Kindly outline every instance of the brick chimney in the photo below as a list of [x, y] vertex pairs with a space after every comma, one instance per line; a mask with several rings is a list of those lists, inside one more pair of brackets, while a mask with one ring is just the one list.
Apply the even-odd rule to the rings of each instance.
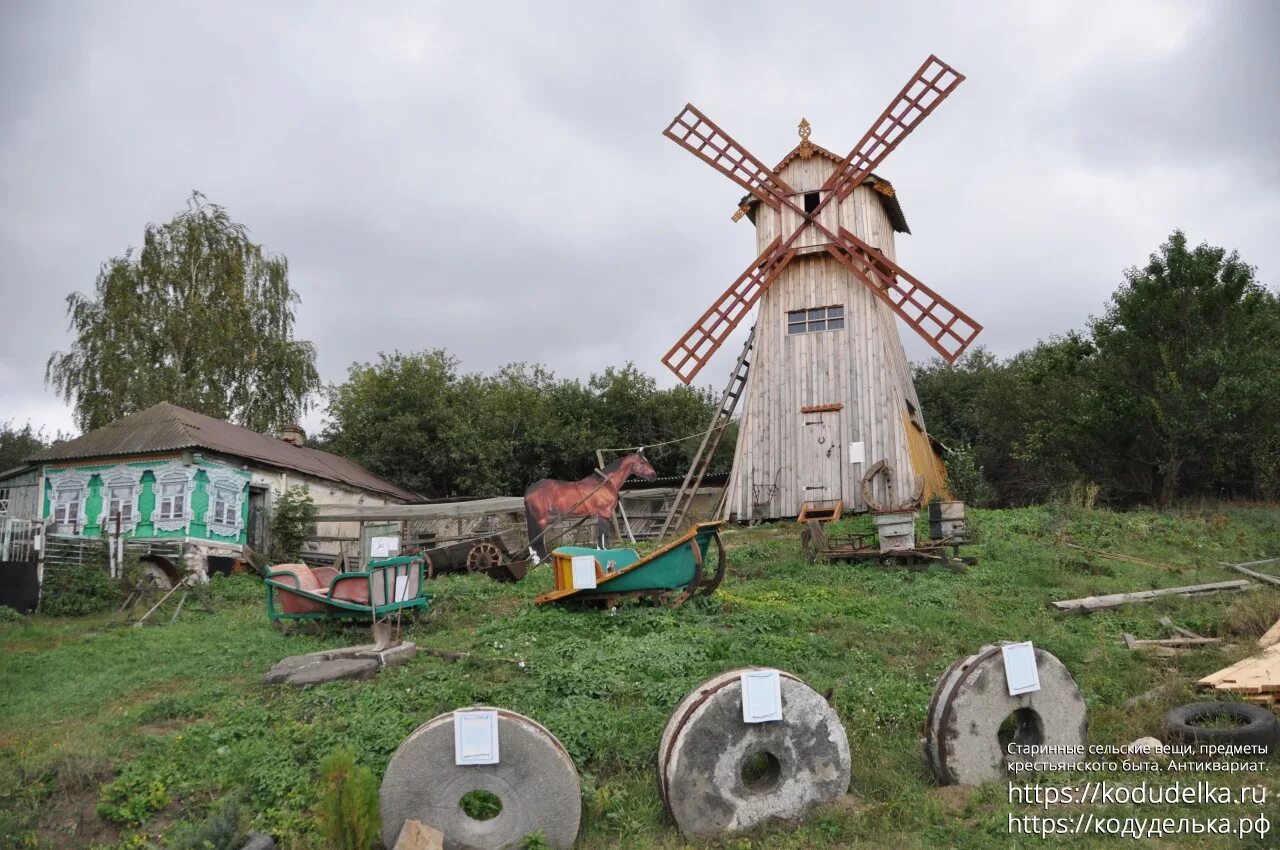
[[280, 432], [279, 439], [296, 446], [304, 446], [306, 442], [306, 435], [304, 430], [299, 424], [290, 424], [281, 427]]

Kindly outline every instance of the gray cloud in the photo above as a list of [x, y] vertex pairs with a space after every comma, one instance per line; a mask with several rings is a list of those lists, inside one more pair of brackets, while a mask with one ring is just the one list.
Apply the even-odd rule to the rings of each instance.
[[[1279, 264], [1280, 178], [1273, 150], [1280, 123], [1276, 55], [1267, 45], [1280, 32], [1275, 5], [1129, 4], [1083, 11], [1072, 3], [995, 3], [862, 9], [828, 4], [693, 6], [671, 2], [630, 9], [584, 3], [513, 6], [210, 4], [29, 4], [12, 7], [0, 41], [0, 252], [7, 303], [0, 340], [0, 415], [66, 427], [70, 418], [41, 382], [45, 357], [68, 342], [61, 311], [67, 291], [91, 287], [98, 264], [140, 240], [144, 223], [171, 217], [193, 187], [225, 206], [270, 250], [287, 255], [301, 302], [298, 334], [317, 343], [326, 381], [383, 350], [447, 347], [472, 371], [520, 360], [544, 362], [560, 374], [584, 375], [630, 359], [670, 383], [657, 358], [754, 255], [750, 225], [728, 221], [740, 191], [659, 134], [685, 101], [695, 102], [764, 160], [776, 160], [793, 145], [800, 116], [814, 123], [814, 141], [843, 153], [927, 54], [936, 51], [969, 79], [886, 163], [916, 235], [898, 241], [902, 264], [984, 322], [983, 342], [1003, 355], [1080, 324], [1102, 306], [1127, 265], [1140, 263], [1173, 228], [1239, 250], [1271, 281]], [[719, 385], [738, 345], [732, 340], [699, 379]], [[927, 357], [925, 345], [904, 332], [910, 356]]]

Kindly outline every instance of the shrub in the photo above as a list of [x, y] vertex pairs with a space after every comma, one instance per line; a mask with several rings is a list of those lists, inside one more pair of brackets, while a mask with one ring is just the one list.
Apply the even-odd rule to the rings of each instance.
[[980, 507], [990, 504], [994, 496], [994, 490], [985, 478], [983, 469], [977, 462], [974, 450], [967, 444], [948, 450], [945, 459], [949, 487], [955, 497], [969, 506]]
[[0, 624], [13, 623], [19, 623], [24, 621], [25, 617], [15, 609], [5, 605], [0, 605]]
[[319, 811], [327, 847], [331, 850], [371, 850], [378, 841], [379, 817], [378, 788], [373, 775], [368, 768], [356, 766], [351, 752], [343, 747], [331, 752], [321, 763], [321, 769], [324, 792]]
[[278, 561], [296, 560], [316, 518], [317, 510], [307, 487], [296, 484], [277, 496], [273, 504], [271, 523], [271, 554]]
[[95, 563], [92, 559], [79, 566], [46, 568], [42, 589], [40, 607], [41, 613], [51, 616], [80, 616], [108, 609], [122, 600], [120, 583], [110, 578], [103, 564]]
[[209, 812], [204, 820], [195, 824], [188, 824], [177, 827], [168, 844], [172, 850], [239, 850], [245, 840], [239, 803], [230, 796]]

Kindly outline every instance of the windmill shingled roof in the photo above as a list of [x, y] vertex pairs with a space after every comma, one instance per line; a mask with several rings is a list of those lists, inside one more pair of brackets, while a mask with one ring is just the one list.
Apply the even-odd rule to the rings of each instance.
[[[873, 173], [867, 176], [865, 183], [876, 191], [895, 232], [911, 234], [911, 232], [893, 186], [889, 181]], [[837, 164], [843, 163], [843, 158], [820, 146], [810, 142], [809, 147], [812, 155], [819, 155]], [[773, 171], [779, 172], [801, 153], [803, 143], [794, 148], [775, 165]], [[746, 195], [741, 202], [753, 206], [760, 201], [753, 195]]]
[[410, 501], [420, 501], [418, 495], [376, 476], [354, 461], [318, 449], [297, 446], [267, 435], [168, 403], [162, 402], [97, 429], [77, 438], [57, 444], [32, 456], [30, 462], [42, 462], [142, 454], [199, 448], [258, 461], [274, 467], [303, 473]]

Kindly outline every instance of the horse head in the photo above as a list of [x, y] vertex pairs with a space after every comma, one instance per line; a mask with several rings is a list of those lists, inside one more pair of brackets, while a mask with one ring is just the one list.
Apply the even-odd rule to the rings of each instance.
[[652, 482], [656, 479], [657, 475], [656, 471], [646, 457], [642, 448], [631, 456], [633, 460], [631, 465], [630, 474], [638, 477], [646, 481]]

